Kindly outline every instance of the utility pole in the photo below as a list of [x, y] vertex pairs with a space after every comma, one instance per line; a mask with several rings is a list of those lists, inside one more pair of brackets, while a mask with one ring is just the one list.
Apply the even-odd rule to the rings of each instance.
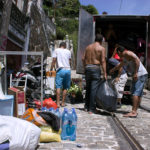
[[12, 0], [2, 0], [3, 4], [2, 14], [1, 18], [0, 27], [0, 51], [4, 51], [6, 50], [7, 40], [8, 35], [8, 31], [10, 20], [11, 11], [12, 5]]

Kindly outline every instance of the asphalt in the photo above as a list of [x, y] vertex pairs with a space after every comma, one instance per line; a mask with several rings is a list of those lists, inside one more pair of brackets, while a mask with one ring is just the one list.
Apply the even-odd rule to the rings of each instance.
[[[75, 108], [78, 117], [77, 130], [76, 134], [77, 136], [76, 141], [71, 141], [67, 140], [59, 142], [41, 143], [39, 143], [39, 146], [38, 150], [79, 150], [77, 149], [86, 150], [91, 150], [89, 149], [96, 150], [129, 150], [133, 149], [129, 145], [124, 138], [124, 136], [120, 133], [118, 129], [114, 124], [110, 116], [105, 111], [101, 110], [100, 113], [96, 114], [88, 114], [90, 113], [84, 111], [83, 109], [84, 105], [83, 103], [77, 104], [71, 104], [67, 103], [67, 108], [69, 109], [73, 107]], [[144, 110], [140, 108], [138, 110], [138, 114], [137, 118], [127, 118], [123, 117], [123, 114], [131, 110], [132, 106], [123, 104], [121, 108], [117, 109], [116, 116], [118, 116], [120, 120], [121, 120], [123, 124], [129, 131], [132, 135], [141, 145], [145, 150], [150, 150], [150, 112]], [[150, 109], [150, 91], [145, 90], [146, 94], [143, 98], [141, 104], [143, 106], [145, 106]], [[64, 108], [61, 108], [62, 112]]]

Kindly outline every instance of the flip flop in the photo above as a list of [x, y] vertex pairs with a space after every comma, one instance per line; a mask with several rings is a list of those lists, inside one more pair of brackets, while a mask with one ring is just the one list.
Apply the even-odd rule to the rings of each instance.
[[62, 107], [68, 106], [65, 104], [61, 104], [61, 108]]
[[131, 112], [129, 113], [128, 113], [124, 115], [123, 116], [123, 117], [136, 118], [138, 114], [137, 112], [136, 114]]

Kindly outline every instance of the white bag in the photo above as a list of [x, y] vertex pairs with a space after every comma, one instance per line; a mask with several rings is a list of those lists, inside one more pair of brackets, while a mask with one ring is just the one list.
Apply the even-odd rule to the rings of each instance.
[[10, 144], [9, 145], [9, 149], [12, 150], [35, 150], [38, 144], [41, 131], [41, 129], [32, 123], [29, 122], [21, 119], [9, 116], [4, 116], [0, 115], [0, 143], [5, 142], [3, 141], [9, 140]]

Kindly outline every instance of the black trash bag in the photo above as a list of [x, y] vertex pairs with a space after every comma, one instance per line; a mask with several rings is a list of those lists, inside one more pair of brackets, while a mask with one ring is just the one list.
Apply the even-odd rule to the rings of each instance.
[[101, 81], [98, 88], [96, 94], [97, 92], [96, 97], [96, 104], [98, 108], [101, 108], [108, 111], [113, 112], [116, 110], [116, 106], [117, 96], [116, 92], [114, 91], [111, 85], [110, 86], [107, 80], [106, 81], [102, 80], [104, 81]]
[[54, 114], [50, 112], [38, 112], [39, 115], [45, 120], [47, 124], [51, 126], [53, 130], [58, 131], [59, 131], [60, 127], [60, 118]]

